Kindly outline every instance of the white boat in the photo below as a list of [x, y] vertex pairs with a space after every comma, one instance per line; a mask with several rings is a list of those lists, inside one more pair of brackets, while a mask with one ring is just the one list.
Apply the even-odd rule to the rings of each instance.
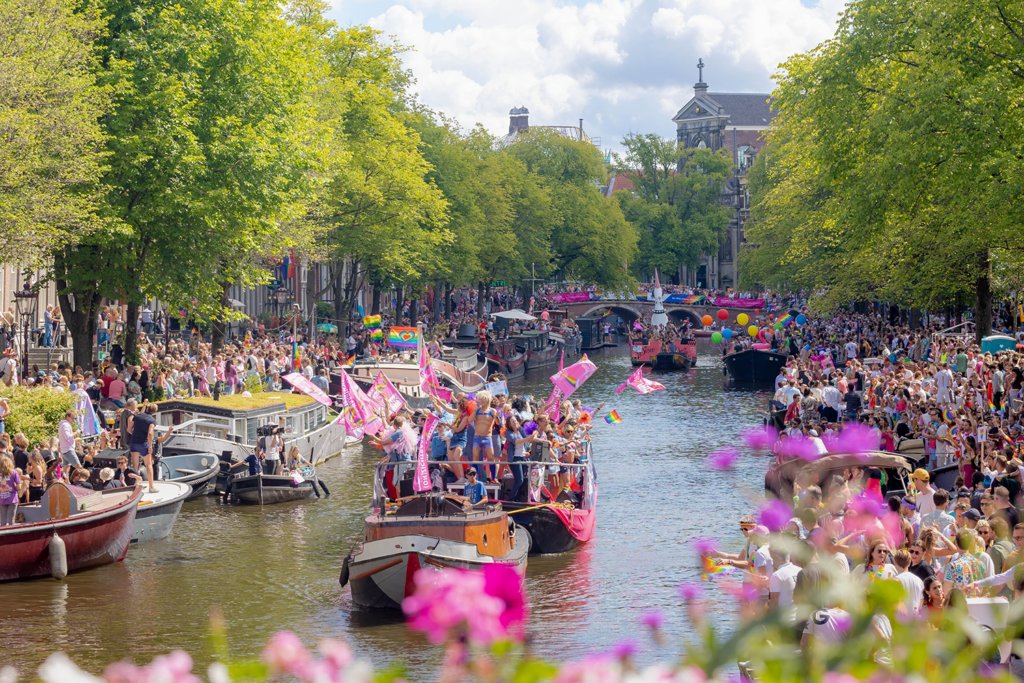
[[170, 481], [158, 481], [154, 483], [156, 491], [151, 493], [143, 483], [143, 493], [134, 522], [131, 543], [150, 541], [164, 538], [169, 535], [185, 501], [192, 493], [192, 487], [188, 484]]

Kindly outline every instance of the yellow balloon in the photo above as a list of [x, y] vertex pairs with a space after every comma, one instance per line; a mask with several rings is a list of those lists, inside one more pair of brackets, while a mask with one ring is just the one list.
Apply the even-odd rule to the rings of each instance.
[[747, 329], [748, 334], [752, 337], [756, 337], [759, 331], [756, 325], [750, 325]]
[[749, 316], [745, 313], [740, 313], [737, 317], [737, 321], [739, 325], [746, 325], [749, 321]]

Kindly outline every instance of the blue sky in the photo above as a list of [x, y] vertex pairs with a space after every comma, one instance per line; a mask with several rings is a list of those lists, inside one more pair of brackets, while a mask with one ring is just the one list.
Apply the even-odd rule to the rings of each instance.
[[416, 78], [415, 90], [423, 104], [452, 116], [466, 129], [480, 122], [495, 135], [507, 132], [509, 108], [526, 105], [533, 124], [571, 125], [582, 117], [588, 134], [601, 139], [602, 148], [616, 148], [622, 137], [631, 132], [675, 135], [671, 117], [691, 97], [698, 57], [706, 63], [704, 75], [712, 91], [771, 92], [773, 72], [788, 55], [809, 49], [831, 36], [844, 0], [334, 0], [330, 16], [342, 24], [370, 24], [411, 49], [403, 59]]

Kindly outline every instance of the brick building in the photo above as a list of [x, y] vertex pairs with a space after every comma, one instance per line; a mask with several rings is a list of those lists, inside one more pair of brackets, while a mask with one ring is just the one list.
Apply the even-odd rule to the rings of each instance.
[[681, 107], [672, 120], [676, 125], [678, 141], [685, 147], [706, 148], [713, 150], [727, 149], [733, 159], [734, 173], [722, 195], [722, 202], [733, 210], [733, 216], [720, 243], [718, 253], [706, 255], [695, 272], [681, 266], [679, 275], [681, 281], [691, 285], [721, 289], [736, 287], [738, 280], [738, 254], [744, 239], [743, 227], [749, 216], [749, 194], [747, 188], [747, 171], [764, 143], [763, 133], [770, 127], [773, 114], [770, 104], [770, 95], [763, 93], [730, 93], [710, 92], [703, 78], [703, 60], [698, 62], [698, 82], [694, 84], [694, 96]]

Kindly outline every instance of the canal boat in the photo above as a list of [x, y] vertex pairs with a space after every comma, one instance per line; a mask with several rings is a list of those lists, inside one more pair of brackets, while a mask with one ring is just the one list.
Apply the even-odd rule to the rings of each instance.
[[907, 491], [909, 475], [912, 470], [912, 462], [901, 455], [878, 451], [853, 454], [830, 454], [810, 462], [798, 457], [789, 456], [777, 458], [769, 468], [765, 476], [765, 490], [768, 495], [787, 501], [791, 501], [795, 490], [801, 490], [813, 485], [821, 487], [824, 497], [828, 498], [833, 475], [840, 475], [848, 468], [877, 468], [886, 472], [885, 485], [882, 489], [883, 495], [897, 495]]
[[363, 541], [351, 551], [344, 561], [339, 579], [341, 586], [350, 584], [353, 603], [361, 608], [382, 609], [398, 609], [414, 588], [413, 577], [420, 569], [464, 568], [471, 569], [494, 563], [509, 564], [525, 572], [530, 544], [517, 533], [517, 527], [498, 502], [483, 507], [472, 507], [466, 497], [444, 492], [416, 494], [389, 503], [380, 483], [384, 471], [378, 466], [373, 511], [365, 520]]
[[635, 366], [646, 365], [660, 371], [685, 370], [696, 364], [697, 350], [695, 338], [665, 342], [659, 339], [651, 339], [643, 343], [633, 343], [630, 351], [631, 363]]
[[509, 379], [520, 377], [524, 375], [526, 370], [526, 354], [518, 348], [514, 339], [508, 338], [506, 339], [493, 340], [489, 342], [486, 356], [490, 373], [501, 373]]
[[228, 454], [233, 462], [244, 460], [254, 449], [258, 441], [258, 429], [270, 425], [284, 427], [284, 453], [297, 447], [302, 460], [316, 464], [340, 453], [346, 442], [344, 427], [335, 422], [327, 407], [306, 395], [280, 392], [265, 392], [248, 396], [238, 395], [223, 395], [218, 399], [200, 397], [173, 399], [161, 403], [157, 418], [158, 427], [174, 425], [174, 432], [161, 448], [164, 459], [176, 455], [214, 453], [219, 459]]
[[[418, 360], [414, 358], [406, 362], [378, 362], [370, 361], [358, 362], [345, 370], [353, 379], [362, 386], [367, 388], [371, 386], [378, 373], [382, 372], [406, 398], [419, 398], [423, 396], [420, 388], [419, 367]], [[460, 392], [471, 393], [482, 390], [487, 382], [485, 376], [476, 370], [462, 370], [446, 360], [433, 358], [429, 361], [438, 378], [444, 385]], [[336, 393], [340, 393], [340, 375], [333, 375], [331, 385], [337, 387]]]
[[525, 367], [527, 371], [552, 365], [558, 362], [562, 349], [550, 339], [550, 333], [546, 331], [534, 330], [524, 332], [513, 337], [517, 345], [526, 356]]
[[169, 535], [178, 517], [185, 500], [191, 496], [193, 491], [191, 485], [170, 481], [158, 481], [153, 484], [157, 491], [151, 492], [145, 487], [134, 522], [131, 542], [135, 543], [163, 539]]
[[[236, 503], [266, 505], [305, 499], [314, 496], [321, 497], [317, 487], [322, 485], [317, 476], [315, 469], [311, 466], [305, 466], [300, 469], [285, 473], [273, 475], [261, 473], [253, 475], [246, 474], [228, 477], [224, 484], [223, 494], [228, 501]], [[328, 493], [325, 487], [323, 492]]]
[[56, 482], [49, 486], [38, 503], [19, 506], [17, 524], [0, 527], [0, 581], [47, 577], [62, 578], [68, 574], [120, 561], [125, 557], [133, 532], [133, 525], [143, 493], [141, 486], [103, 491], [96, 491]]
[[570, 490], [552, 491], [541, 482], [546, 466], [542, 463], [531, 463], [527, 480], [530, 490], [527, 500], [501, 501], [504, 508], [517, 525], [521, 526], [529, 533], [531, 554], [553, 554], [566, 552], [592, 539], [595, 530], [598, 488], [592, 460], [588, 456], [579, 463], [565, 463], [561, 465], [575, 475]]
[[726, 370], [734, 382], [755, 388], [774, 389], [774, 381], [787, 362], [790, 357], [785, 353], [762, 349], [748, 348], [727, 354], [722, 357]]
[[211, 453], [190, 453], [180, 452], [172, 455], [161, 455], [155, 466], [157, 478], [162, 481], [175, 482], [190, 485], [191, 491], [188, 497], [192, 498], [212, 492], [215, 479], [219, 471], [219, 461], [217, 456]]

